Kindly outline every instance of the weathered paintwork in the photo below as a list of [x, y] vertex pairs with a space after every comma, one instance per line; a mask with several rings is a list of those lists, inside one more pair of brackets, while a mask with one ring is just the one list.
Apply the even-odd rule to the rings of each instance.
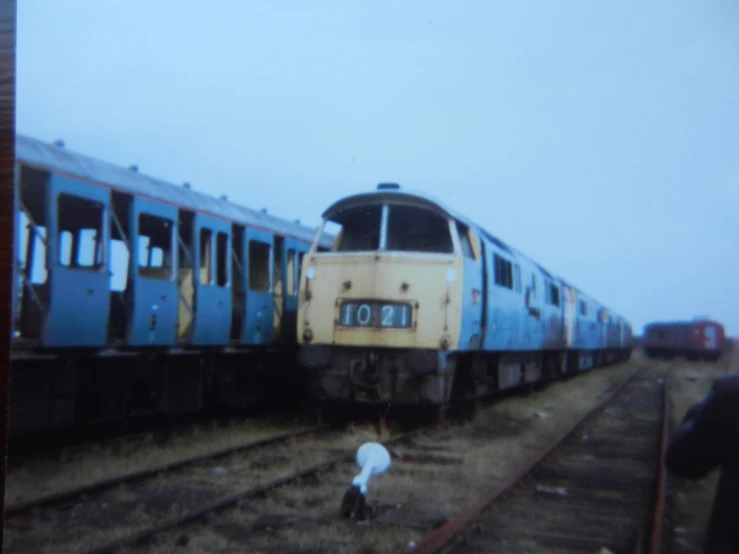
[[[195, 346], [215, 346], [228, 344], [231, 322], [232, 304], [231, 279], [231, 228], [230, 223], [196, 212], [193, 229], [193, 242], [197, 267], [205, 263], [200, 258], [201, 249], [205, 250], [211, 268], [210, 275], [204, 266], [199, 270], [200, 278], [194, 280], [195, 304], [195, 316], [191, 344]], [[227, 260], [226, 282], [220, 287], [216, 280], [217, 267], [216, 260], [216, 241], [217, 233], [224, 233], [228, 241], [226, 260]], [[209, 231], [210, 235], [204, 244], [201, 231]]]
[[[16, 229], [12, 348], [14, 363], [12, 434], [70, 425], [81, 415], [84, 421], [117, 421], [143, 411], [168, 414], [199, 410], [205, 403], [240, 402], [259, 399], [270, 379], [278, 381], [282, 392], [295, 386], [284, 376], [295, 353], [297, 258], [309, 250], [316, 234], [314, 229], [142, 174], [135, 168], [123, 168], [26, 137], [17, 135], [15, 199]], [[252, 288], [249, 241], [258, 240], [268, 246], [258, 264]], [[317, 242], [322, 249], [331, 246], [334, 237], [323, 233]], [[284, 371], [261, 371], [266, 367], [279, 367]]]
[[[98, 349], [113, 345], [118, 348], [190, 346], [195, 347], [223, 347], [234, 344], [230, 336], [234, 309], [242, 310], [245, 320], [235, 340], [236, 344], [267, 345], [278, 339], [272, 332], [272, 319], [286, 317], [287, 322], [278, 322], [284, 336], [280, 342], [294, 343], [297, 291], [287, 295], [273, 289], [273, 282], [286, 283], [288, 249], [295, 251], [292, 282], [298, 279], [297, 256], [309, 251], [316, 230], [157, 179], [18, 134], [16, 153], [16, 213], [29, 223], [31, 235], [50, 228], [42, 261], [31, 251], [33, 259], [16, 264], [17, 284], [13, 307], [18, 349], [30, 345], [21, 332], [24, 317], [21, 302], [35, 303], [40, 333], [32, 348], [70, 347]], [[61, 244], [57, 227], [59, 193], [70, 194], [83, 201], [98, 202], [102, 210], [99, 233], [102, 240], [99, 260], [93, 268], [59, 263]], [[273, 280], [274, 250], [270, 254], [270, 288], [264, 292], [250, 291], [245, 274], [239, 275], [241, 296], [235, 297], [233, 286], [233, 230], [239, 224], [245, 237], [241, 254], [242, 265], [248, 270], [248, 239], [257, 237], [272, 247], [278, 236], [284, 245], [280, 253], [284, 278]], [[158, 267], [138, 267], [143, 248], [139, 243], [139, 218], [142, 214], [159, 218], [171, 225], [171, 259]], [[110, 288], [114, 262], [109, 231], [113, 228], [120, 230], [122, 243], [128, 251], [125, 290], [115, 292]], [[40, 226], [31, 225], [26, 208], [17, 200], [23, 189], [32, 185], [44, 198]], [[127, 313], [123, 337], [113, 344], [108, 336], [111, 304], [117, 313]], [[32, 264], [42, 262], [48, 277], [32, 289], [23, 279], [24, 272], [31, 272], [34, 268], [20, 269], [24, 263]], [[217, 235], [225, 235], [225, 282], [217, 282]], [[201, 229], [210, 231], [210, 245], [207, 251], [211, 269], [210, 278], [203, 281], [207, 270], [200, 251]], [[188, 255], [181, 247], [180, 227], [182, 214], [192, 214], [192, 224], [188, 233]], [[332, 244], [333, 236], [324, 233], [319, 240], [321, 248]], [[18, 237], [15, 248], [18, 261], [26, 257]], [[33, 183], [23, 180], [24, 170], [34, 170]], [[204, 262], [193, 274], [191, 258]], [[118, 195], [118, 219], [112, 204], [112, 195]], [[69, 239], [64, 255], [74, 246], [74, 239]], [[280, 306], [273, 306], [273, 297], [279, 297]], [[27, 231], [19, 228], [19, 236]], [[188, 257], [184, 266], [181, 257]]]
[[[298, 362], [316, 373], [316, 386], [313, 392], [317, 397], [370, 402], [445, 403], [450, 397], [449, 373], [465, 371], [473, 375], [471, 389], [487, 392], [545, 378], [544, 372], [583, 370], [624, 358], [631, 351], [630, 326], [623, 319], [472, 222], [424, 195], [386, 188], [372, 193], [359, 194], [338, 201], [324, 212], [324, 225], [347, 211], [365, 208], [368, 214], [382, 204], [386, 215], [399, 206], [409, 205], [447, 218], [454, 248], [450, 254], [397, 252], [387, 248], [381, 240], [376, 250], [317, 252], [314, 247], [304, 261], [298, 309], [298, 341], [304, 346]], [[414, 305], [412, 328], [347, 328], [340, 323], [340, 304], [348, 299], [389, 303], [405, 301]], [[435, 366], [421, 371], [405, 362], [413, 351], [435, 352]], [[388, 236], [387, 218], [385, 214], [379, 235]], [[453, 280], [445, 278], [452, 269]], [[580, 302], [587, 303], [582, 312]]]
[[[313, 331], [313, 343], [400, 348], [420, 348], [439, 349], [442, 339], [446, 338], [450, 349], [457, 349], [460, 333], [460, 303], [463, 288], [460, 278], [451, 283], [447, 282], [446, 273], [450, 268], [460, 273], [460, 260], [450, 256], [405, 255], [401, 253], [353, 254], [349, 262], [346, 255], [334, 253], [313, 253], [303, 263], [315, 270], [315, 278], [301, 278], [299, 305], [298, 337], [302, 337], [307, 327]], [[352, 299], [359, 300], [377, 298], [390, 302], [408, 303], [412, 306], [411, 326], [406, 329], [379, 329], [347, 328], [336, 324], [339, 320], [339, 302]], [[306, 302], [307, 290], [311, 300]]]
[[[274, 253], [272, 242], [272, 235], [257, 229], [247, 228], [243, 248], [244, 270], [242, 274], [246, 305], [245, 314], [245, 321], [241, 338], [242, 342], [249, 344], [265, 344], [270, 343], [272, 338], [274, 265], [273, 261]], [[269, 249], [269, 278], [264, 289], [252, 287], [249, 281], [250, 269], [249, 245], [252, 241]]]
[[[137, 263], [130, 263], [128, 269], [129, 281], [132, 287], [128, 299], [120, 299], [133, 307], [127, 331], [127, 342], [129, 346], [171, 346], [175, 344], [178, 300], [177, 273], [173, 270], [167, 279], [141, 271]], [[142, 214], [159, 217], [169, 222], [171, 226], [171, 242], [176, 245], [176, 235], [177, 209], [173, 206], [139, 197], [135, 197], [132, 202], [128, 228], [133, 230], [132, 237], [138, 236], [139, 219]], [[132, 251], [131, 260], [138, 261], [141, 255], [139, 240], [133, 240], [130, 245]], [[178, 249], [174, 249], [172, 266], [178, 267]]]
[[[43, 336], [44, 344], [53, 347], [103, 347], [106, 342], [106, 333], [109, 310], [109, 293], [108, 248], [103, 247], [100, 256], [95, 259], [90, 267], [79, 267], [75, 265], [76, 257], [73, 249], [70, 253], [69, 264], [63, 264], [59, 261], [63, 255], [61, 239], [57, 241], [60, 212], [57, 207], [60, 195], [65, 194], [77, 198], [84, 198], [96, 202], [102, 209], [97, 225], [102, 228], [102, 245], [108, 245], [108, 222], [110, 203], [110, 190], [53, 174], [47, 187], [46, 218], [52, 231], [46, 251], [47, 267], [52, 268], [49, 272], [49, 304]], [[84, 217], [90, 214], [79, 214]]]

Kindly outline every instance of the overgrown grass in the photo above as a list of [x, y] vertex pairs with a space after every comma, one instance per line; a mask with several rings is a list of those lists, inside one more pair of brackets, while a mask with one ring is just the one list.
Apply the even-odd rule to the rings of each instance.
[[6, 505], [22, 500], [48, 494], [161, 465], [187, 457], [201, 455], [244, 443], [256, 441], [264, 438], [297, 430], [300, 426], [279, 426], [263, 420], [254, 419], [229, 427], [209, 431], [195, 435], [177, 437], [163, 445], [151, 444], [139, 444], [134, 446], [90, 452], [82, 458], [62, 463], [55, 460], [45, 460], [26, 463], [9, 472], [6, 479]]
[[[426, 447], [438, 447], [438, 454], [463, 460], [461, 464], [421, 464], [403, 461], [402, 454], [414, 452], [414, 448], [405, 447], [394, 449], [402, 458], [395, 459], [388, 473], [371, 478], [367, 500], [373, 505], [411, 510], [444, 517], [451, 516], [468, 506], [484, 493], [502, 482], [540, 449], [558, 436], [601, 399], [603, 395], [636, 369], [636, 364], [629, 363], [588, 373], [525, 396], [513, 396], [483, 410], [471, 422], [451, 424], [445, 431], [432, 433], [415, 442]], [[323, 552], [375, 554], [406, 551], [410, 541], [419, 541], [422, 532], [408, 528], [383, 526], [376, 522], [362, 525], [339, 520], [337, 516], [339, 503], [352, 478], [360, 470], [353, 464], [347, 464], [322, 476], [320, 482], [311, 486], [299, 485], [285, 487], [241, 510], [235, 510], [222, 517], [230, 523], [246, 530], [247, 536], [241, 539], [218, 532], [216, 526], [194, 530], [192, 544], [177, 550], [184, 554], [192, 552], [238, 552], [246, 548], [251, 552]], [[295, 518], [272, 532], [247, 533], [263, 514], [274, 514], [286, 518]], [[356, 428], [341, 444], [349, 448], [357, 448], [365, 441], [378, 439], [374, 428]], [[173, 533], [167, 540], [151, 552], [164, 552], [173, 550], [176, 537]]]

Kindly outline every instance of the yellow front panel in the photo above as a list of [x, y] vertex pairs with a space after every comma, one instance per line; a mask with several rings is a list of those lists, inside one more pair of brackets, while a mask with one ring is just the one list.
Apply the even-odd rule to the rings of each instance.
[[[391, 253], [343, 254], [318, 254], [305, 256], [301, 276], [298, 313], [298, 341], [304, 345], [303, 333], [307, 326], [314, 333], [310, 344], [332, 344], [348, 346], [368, 346], [439, 349], [443, 337], [447, 338], [449, 350], [457, 347], [461, 316], [462, 276], [461, 258], [452, 255]], [[410, 303], [412, 307], [411, 328], [347, 328], [339, 325], [339, 303], [351, 299]], [[316, 272], [313, 279], [307, 280], [306, 271], [311, 266]], [[306, 303], [306, 285], [310, 292], [310, 300]]]

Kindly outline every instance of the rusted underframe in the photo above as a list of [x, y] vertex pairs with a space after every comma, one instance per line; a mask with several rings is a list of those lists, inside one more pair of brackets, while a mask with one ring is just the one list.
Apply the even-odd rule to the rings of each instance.
[[456, 535], [464, 530], [468, 524], [486, 508], [526, 476], [546, 456], [570, 436], [587, 420], [606, 407], [642, 370], [637, 370], [615, 388], [599, 403], [585, 414], [566, 432], [554, 440], [544, 449], [535, 455], [504, 483], [486, 494], [474, 504], [440, 527], [425, 535], [417, 546], [408, 550], [414, 554], [431, 554], [438, 551], [453, 539]]
[[662, 393], [662, 423], [660, 436], [658, 470], [654, 509], [651, 524], [651, 533], [648, 554], [659, 554], [661, 550], [664, 510], [665, 504], [666, 475], [665, 464], [666, 447], [668, 439], [669, 427], [669, 399], [668, 394], [669, 378], [665, 375]]
[[238, 452], [247, 451], [315, 433], [319, 431], [330, 429], [330, 425], [320, 425], [294, 432], [286, 433], [221, 449], [217, 451], [178, 460], [124, 475], [98, 481], [87, 485], [83, 485], [37, 498], [7, 506], [5, 511], [6, 517], [18, 516], [35, 508], [73, 499], [85, 494], [95, 493], [102, 490], [152, 477], [158, 474], [183, 468], [187, 466], [222, 457]]
[[[289, 475], [277, 479], [269, 483], [259, 485], [211, 503], [200, 509], [182, 514], [168, 519], [157, 525], [129, 534], [87, 551], [83, 554], [103, 554], [124, 546], [133, 544], [154, 536], [162, 532], [207, 516], [207, 515], [238, 504], [243, 500], [256, 496], [298, 480], [330, 469], [337, 465], [352, 459], [357, 454], [354, 449], [330, 460], [323, 462]], [[411, 438], [427, 428], [419, 428], [382, 442], [382, 444], [387, 445], [398, 443]]]

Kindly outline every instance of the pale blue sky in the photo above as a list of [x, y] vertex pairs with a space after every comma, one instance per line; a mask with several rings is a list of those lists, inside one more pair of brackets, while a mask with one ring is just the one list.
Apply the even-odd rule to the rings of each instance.
[[337, 198], [390, 180], [435, 195], [630, 320], [639, 334], [647, 321], [707, 315], [724, 323], [731, 335], [739, 332], [739, 5], [734, 0], [572, 1], [312, 1], [255, 2], [243, 0], [23, 0], [18, 3], [17, 131], [45, 140], [63, 138], [70, 149], [123, 165], [137, 163], [141, 171], [177, 183], [190, 180], [195, 188], [291, 219], [317, 225], [321, 211]]

